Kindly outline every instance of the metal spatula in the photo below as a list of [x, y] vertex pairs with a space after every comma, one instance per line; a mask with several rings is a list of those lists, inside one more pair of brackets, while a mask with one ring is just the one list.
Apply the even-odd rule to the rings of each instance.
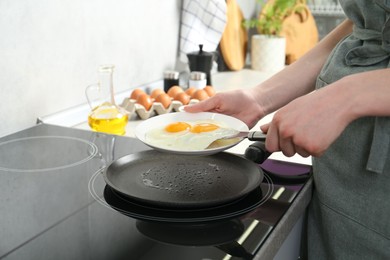
[[237, 131], [237, 132], [231, 135], [223, 137], [223, 138], [220, 139], [229, 139], [239, 137], [244, 138], [248, 138], [248, 140], [253, 141], [265, 141], [266, 139], [266, 134], [260, 131]]

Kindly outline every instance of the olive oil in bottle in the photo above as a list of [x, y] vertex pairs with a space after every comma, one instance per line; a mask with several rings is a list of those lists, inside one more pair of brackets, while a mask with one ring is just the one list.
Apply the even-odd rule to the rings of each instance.
[[[95, 131], [102, 132], [111, 134], [124, 135], [126, 126], [128, 121], [128, 115], [124, 108], [118, 106], [115, 104], [113, 84], [113, 73], [114, 65], [104, 65], [99, 67], [99, 83], [87, 87], [86, 94], [88, 101], [92, 109], [88, 116], [88, 125]], [[92, 102], [92, 94], [99, 97], [97, 102]]]
[[94, 108], [90, 113], [88, 117], [88, 122], [90, 127], [95, 131], [108, 133], [120, 135], [125, 135], [125, 128], [127, 124], [128, 120], [128, 115], [126, 114], [120, 113], [116, 107], [111, 105], [103, 104]]

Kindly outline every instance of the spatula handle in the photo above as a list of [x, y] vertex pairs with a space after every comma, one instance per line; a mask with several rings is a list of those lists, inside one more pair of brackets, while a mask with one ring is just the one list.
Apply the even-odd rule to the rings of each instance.
[[266, 139], [266, 134], [260, 131], [252, 131], [248, 133], [248, 140], [253, 141], [265, 141]]

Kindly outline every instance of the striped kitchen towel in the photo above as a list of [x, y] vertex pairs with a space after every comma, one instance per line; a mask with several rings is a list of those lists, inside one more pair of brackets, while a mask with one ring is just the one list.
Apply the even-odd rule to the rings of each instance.
[[183, 0], [182, 11], [180, 34], [180, 61], [187, 63], [188, 60], [186, 54], [192, 52], [199, 50], [199, 44], [203, 44], [203, 51], [215, 51], [217, 48], [223, 34], [227, 20], [226, 11], [226, 4], [225, 0]]

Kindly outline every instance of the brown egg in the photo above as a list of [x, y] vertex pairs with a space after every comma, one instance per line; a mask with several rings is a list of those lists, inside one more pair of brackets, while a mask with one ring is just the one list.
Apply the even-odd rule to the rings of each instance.
[[195, 87], [189, 87], [189, 88], [185, 90], [185, 93], [191, 97], [192, 97], [193, 93], [197, 90]]
[[188, 104], [190, 100], [190, 96], [188, 95], [184, 92], [181, 92], [177, 94], [174, 98], [174, 100], [180, 101], [183, 105], [187, 105]]
[[133, 99], [137, 100], [138, 96], [141, 94], [146, 94], [142, 89], [138, 88], [136, 89], [134, 89], [131, 94], [130, 98]]
[[171, 102], [171, 98], [168, 94], [164, 93], [163, 93], [159, 95], [158, 95], [155, 100], [155, 102], [159, 102], [165, 107], [163, 108], [168, 108], [170, 106]]
[[206, 86], [204, 89], [207, 93], [209, 97], [211, 97], [215, 95], [215, 91], [213, 87], [211, 86]]
[[149, 95], [148, 96], [145, 92], [144, 94], [140, 94], [137, 98], [136, 102], [141, 105], [144, 106], [147, 111], [152, 107], [152, 100]]
[[204, 100], [208, 98], [209, 98], [209, 97], [206, 91], [202, 89], [199, 89], [195, 91], [192, 97], [192, 98], [197, 99], [200, 101]]
[[172, 86], [167, 92], [168, 95], [173, 98], [177, 95], [176, 94], [184, 91], [181, 87], [177, 86]]
[[150, 96], [153, 100], [154, 99], [161, 94], [165, 93], [165, 91], [161, 89], [157, 89], [159, 88], [155, 89], [151, 92]]

